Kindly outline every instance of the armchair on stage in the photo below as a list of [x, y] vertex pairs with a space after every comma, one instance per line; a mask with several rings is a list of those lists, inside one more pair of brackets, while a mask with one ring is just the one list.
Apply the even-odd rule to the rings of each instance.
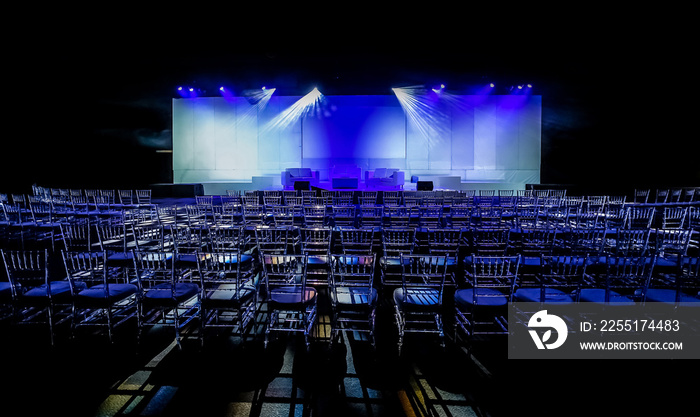
[[367, 188], [393, 188], [400, 189], [403, 187], [405, 180], [405, 173], [397, 169], [389, 168], [377, 168], [373, 171], [365, 171], [365, 184]]
[[285, 189], [294, 189], [294, 183], [298, 181], [308, 181], [310, 186], [318, 186], [319, 176], [319, 171], [314, 171], [309, 168], [288, 168], [281, 173], [281, 180], [282, 184]]

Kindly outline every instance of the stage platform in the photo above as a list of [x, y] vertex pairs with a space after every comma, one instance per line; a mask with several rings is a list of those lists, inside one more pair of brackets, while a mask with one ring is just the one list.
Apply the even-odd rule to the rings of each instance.
[[[257, 179], [251, 181], [211, 181], [199, 183], [177, 184], [154, 184], [154, 193], [164, 197], [182, 197], [200, 195], [226, 195], [229, 190], [237, 191], [260, 190], [283, 190], [284, 188], [278, 183]], [[454, 177], [419, 177], [420, 182], [431, 182], [433, 190], [499, 190], [503, 189], [512, 190], [525, 189], [525, 184], [508, 183], [495, 181], [464, 181]], [[331, 181], [321, 181], [315, 188], [323, 190], [336, 191], [416, 191], [418, 187], [418, 182], [407, 182], [401, 187], [368, 187], [364, 181], [358, 181], [357, 188], [334, 188]]]

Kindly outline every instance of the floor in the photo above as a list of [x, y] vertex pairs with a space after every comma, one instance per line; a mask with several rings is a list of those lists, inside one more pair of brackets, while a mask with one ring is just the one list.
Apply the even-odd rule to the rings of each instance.
[[[331, 347], [328, 339], [329, 317], [321, 313], [308, 352], [302, 338], [293, 334], [277, 337], [266, 349], [263, 345], [262, 326], [252, 330], [245, 340], [229, 334], [213, 335], [202, 348], [197, 337], [198, 325], [188, 329], [181, 349], [174, 343], [172, 329], [155, 327], [136, 345], [133, 326], [128, 324], [120, 328], [112, 345], [103, 335], [86, 333], [70, 338], [66, 329], [59, 329], [55, 346], [50, 347], [45, 329], [3, 325], [2, 358], [14, 367], [5, 367], [0, 387], [3, 397], [20, 406], [25, 415], [115, 416], [481, 416], [499, 415], [503, 405], [494, 401], [496, 378], [491, 372], [496, 369], [470, 358], [466, 351], [452, 344], [442, 348], [433, 335], [414, 335], [408, 338], [402, 356], [396, 355], [393, 324], [384, 310], [379, 321], [377, 348], [373, 349], [363, 333], [350, 332]], [[483, 356], [489, 360], [494, 356], [493, 351]]]

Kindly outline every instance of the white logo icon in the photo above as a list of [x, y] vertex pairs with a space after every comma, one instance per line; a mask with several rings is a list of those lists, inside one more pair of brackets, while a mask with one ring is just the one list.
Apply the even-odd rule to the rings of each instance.
[[[536, 330], [529, 330], [530, 334], [538, 349], [555, 349], [561, 346], [565, 341], [568, 334], [568, 330], [565, 322], [560, 317], [551, 314], [547, 314], [547, 310], [541, 310], [533, 315], [528, 322], [528, 327], [533, 328], [550, 328], [543, 334], [541, 339]], [[550, 340], [552, 334], [552, 328], [557, 332], [557, 338], [554, 342], [545, 343]]]

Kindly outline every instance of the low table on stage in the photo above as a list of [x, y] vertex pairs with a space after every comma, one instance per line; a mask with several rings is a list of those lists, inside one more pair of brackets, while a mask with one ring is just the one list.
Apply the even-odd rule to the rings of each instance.
[[343, 189], [341, 188], [350, 189], [357, 189], [359, 184], [359, 179], [354, 177], [339, 177], [337, 178], [332, 178], [332, 188], [337, 189]]

